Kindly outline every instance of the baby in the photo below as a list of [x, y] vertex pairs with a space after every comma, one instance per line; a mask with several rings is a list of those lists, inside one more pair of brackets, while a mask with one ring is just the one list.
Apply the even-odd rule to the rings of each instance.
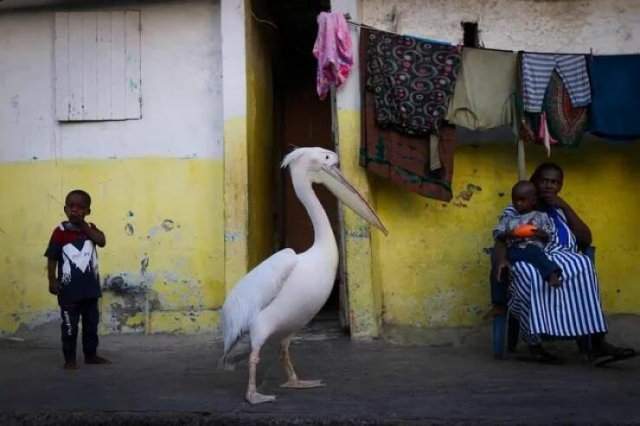
[[526, 181], [520, 181], [512, 187], [512, 203], [517, 213], [516, 215], [505, 215], [500, 221], [494, 232], [495, 238], [507, 242], [507, 254], [510, 264], [520, 261], [529, 263], [535, 267], [553, 288], [561, 285], [561, 268], [544, 254], [544, 248], [550, 237], [552, 230], [552, 221], [546, 213], [535, 210], [537, 199], [536, 189], [533, 183]]

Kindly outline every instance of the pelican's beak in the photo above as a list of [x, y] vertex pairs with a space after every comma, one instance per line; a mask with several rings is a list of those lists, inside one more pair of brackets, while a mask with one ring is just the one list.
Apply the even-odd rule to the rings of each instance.
[[319, 180], [341, 201], [366, 221], [380, 229], [386, 235], [389, 233], [373, 209], [364, 198], [345, 178], [336, 166], [331, 167], [322, 167]]

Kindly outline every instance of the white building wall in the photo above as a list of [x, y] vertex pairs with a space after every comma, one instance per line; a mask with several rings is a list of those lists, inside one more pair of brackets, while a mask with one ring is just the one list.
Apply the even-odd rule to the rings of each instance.
[[363, 22], [381, 29], [391, 30], [391, 13], [394, 5], [398, 13], [397, 32], [416, 35], [458, 43], [462, 41], [462, 29], [460, 23], [464, 21], [478, 22], [481, 41], [486, 47], [517, 50], [564, 52], [578, 52], [603, 54], [636, 53], [640, 52], [640, 1], [618, 0], [561, 0], [553, 1], [531, 0], [367, 0], [362, 2], [363, 10]]
[[222, 158], [222, 75], [219, 1], [202, 1], [126, 3], [119, 8], [141, 10], [142, 36], [141, 50], [142, 90], [142, 120], [64, 123], [55, 121], [54, 28], [54, 9], [37, 11], [0, 12], [0, 162], [8, 162], [47, 159], [153, 157]]

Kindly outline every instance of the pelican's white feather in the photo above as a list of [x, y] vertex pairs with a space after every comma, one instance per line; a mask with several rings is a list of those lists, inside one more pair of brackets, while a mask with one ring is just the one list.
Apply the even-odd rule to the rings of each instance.
[[224, 337], [224, 357], [243, 334], [249, 331], [250, 326], [258, 313], [276, 297], [298, 260], [296, 253], [292, 249], [288, 248], [275, 253], [258, 265], [237, 283], [227, 298], [222, 309], [222, 325]]

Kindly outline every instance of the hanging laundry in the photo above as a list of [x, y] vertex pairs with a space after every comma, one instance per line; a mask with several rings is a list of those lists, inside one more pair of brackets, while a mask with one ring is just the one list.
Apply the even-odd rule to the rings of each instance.
[[393, 129], [411, 135], [426, 135], [432, 132], [437, 132], [446, 114], [450, 97], [453, 93], [461, 61], [459, 48], [449, 45], [435, 43], [417, 38], [362, 28], [361, 33], [361, 40], [365, 40], [366, 49], [361, 57], [366, 59], [366, 72], [365, 89], [375, 95], [376, 122], [385, 129]]
[[475, 130], [483, 130], [507, 125], [511, 126], [515, 115], [514, 111], [515, 105], [517, 55], [513, 52], [506, 52], [472, 48], [465, 47], [462, 52], [462, 67], [458, 75], [454, 94], [450, 102], [447, 118], [449, 123]]
[[591, 92], [586, 62], [584, 55], [550, 54], [524, 53], [522, 57], [522, 87], [524, 102], [524, 109], [528, 112], [541, 113], [544, 96], [553, 71], [557, 71], [561, 78], [568, 92], [574, 107], [588, 106], [591, 102]]
[[555, 145], [559, 142], [550, 135], [547, 122], [547, 116], [545, 111], [540, 114], [540, 122], [538, 132], [538, 138], [544, 146], [547, 154], [547, 158], [551, 156], [551, 145]]
[[334, 13], [322, 12], [317, 16], [318, 29], [318, 33], [313, 49], [313, 54], [317, 59], [318, 63], [316, 88], [320, 99], [325, 99], [330, 90], [331, 86], [340, 87], [346, 80], [353, 65], [352, 41], [348, 25], [343, 14], [339, 13]]
[[566, 146], [577, 146], [580, 142], [588, 124], [588, 119], [589, 111], [588, 107], [574, 107], [571, 102], [570, 96], [557, 72], [553, 72], [545, 97], [543, 105], [543, 111], [546, 112], [546, 119], [550, 136], [558, 141], [559, 145]]
[[[360, 153], [360, 164], [373, 174], [386, 178], [402, 188], [424, 196], [448, 202], [452, 198], [451, 183], [453, 172], [453, 160], [455, 144], [455, 126], [441, 125], [437, 136], [433, 134], [417, 135], [409, 135], [403, 132], [396, 131], [394, 126], [384, 128], [379, 125], [378, 118], [376, 94], [366, 89], [363, 93], [362, 119], [362, 131]], [[360, 47], [360, 57], [365, 58], [368, 51], [369, 30], [363, 28], [361, 32]], [[367, 61], [363, 60], [360, 64], [362, 82], [366, 82], [369, 78]], [[437, 154], [431, 154], [431, 150], [437, 150]]]
[[617, 55], [613, 56], [592, 56], [589, 61], [593, 90], [593, 102], [591, 108], [591, 122], [590, 129], [592, 133], [608, 138], [626, 140], [640, 138], [640, 120], [638, 116], [640, 109], [640, 55]]

